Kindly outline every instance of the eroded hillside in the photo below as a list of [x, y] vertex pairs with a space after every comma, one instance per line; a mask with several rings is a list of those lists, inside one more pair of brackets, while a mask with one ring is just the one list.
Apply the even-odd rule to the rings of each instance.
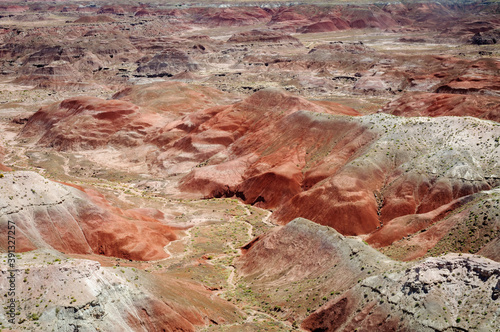
[[430, 2], [374, 3], [362, 0], [350, 3], [214, 2], [66, 2], [0, 3], [0, 247], [2, 264], [0, 285], [5, 303], [0, 311], [0, 329], [39, 331], [305, 331], [496, 331], [500, 325], [500, 154], [499, 5], [495, 2]]

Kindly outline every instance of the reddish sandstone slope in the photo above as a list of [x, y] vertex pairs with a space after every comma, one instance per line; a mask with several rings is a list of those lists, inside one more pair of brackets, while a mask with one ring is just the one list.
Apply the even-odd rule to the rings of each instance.
[[[476, 326], [489, 331], [498, 325], [499, 318], [495, 313], [500, 306], [498, 300], [500, 263], [479, 256], [454, 254], [412, 263], [395, 262], [357, 239], [343, 236], [331, 228], [318, 225], [301, 217], [283, 226], [257, 238], [242, 248], [242, 256], [234, 262], [247, 287], [246, 291], [279, 319], [298, 322], [307, 331], [421, 331], [465, 329]], [[269, 288], [277, 291], [268, 292]]]
[[[190, 145], [185, 147], [183, 151], [207, 144], [212, 144], [214, 150], [205, 155], [201, 155], [199, 161], [209, 165], [192, 171], [183, 181], [181, 188], [187, 191], [200, 191], [206, 196], [220, 196], [236, 194], [248, 203], [259, 203], [265, 207], [273, 207], [282, 203], [301, 190], [302, 175], [300, 170], [305, 164], [306, 147], [301, 145], [316, 143], [316, 149], [320, 149], [323, 142], [328, 141], [328, 134], [321, 135], [321, 123], [308, 118], [309, 111], [313, 114], [357, 114], [354, 110], [335, 104], [327, 108], [281, 91], [269, 89], [260, 91], [241, 102], [222, 110], [210, 109], [201, 113], [214, 112], [215, 114], [192, 131], [187, 138]], [[170, 148], [166, 153], [173, 153]], [[267, 194], [260, 192], [265, 189]], [[266, 189], [261, 186], [266, 183]]]
[[115, 146], [123, 148], [137, 147], [142, 146], [149, 141], [151, 136], [157, 136], [156, 132], [173, 120], [180, 116], [208, 106], [228, 103], [229, 95], [213, 89], [193, 86], [172, 82], [128, 88], [116, 94], [111, 101], [93, 97], [78, 97], [65, 100], [39, 109], [29, 120], [20, 135], [37, 139], [37, 144], [61, 150], [85, 150]]
[[498, 188], [490, 191], [485, 191], [472, 195], [468, 195], [457, 199], [431, 212], [420, 214], [411, 214], [393, 219], [381, 228], [368, 236], [365, 240], [372, 246], [381, 248], [384, 253], [396, 259], [403, 260], [411, 260], [430, 255], [435, 256], [448, 252], [457, 252], [478, 253], [493, 260], [500, 261], [500, 207], [499, 203], [500, 191]]
[[411, 117], [416, 116], [473, 116], [478, 118], [500, 122], [500, 97], [488, 95], [471, 95], [455, 94], [433, 93], [415, 93], [413, 94], [406, 94], [399, 98], [387, 104], [382, 110], [383, 112], [399, 116]]
[[[16, 278], [24, 281], [17, 284], [16, 294], [24, 299], [23, 308], [17, 317], [22, 323], [24, 329], [34, 331], [65, 331], [70, 330], [93, 331], [196, 331], [202, 326], [210, 324], [228, 324], [238, 321], [240, 313], [236, 307], [217, 297], [213, 297], [211, 292], [201, 285], [188, 281], [163, 276], [128, 267], [105, 267], [96, 261], [74, 258], [68, 259], [63, 255], [51, 250], [39, 250], [23, 254], [17, 262]], [[1, 289], [7, 288], [7, 277], [0, 281]], [[8, 273], [5, 269], [3, 264], [1, 273]], [[35, 314], [40, 319], [33, 319]]]
[[[315, 310], [325, 303], [326, 298], [332, 298], [356, 285], [358, 281], [371, 275], [384, 272], [395, 267], [395, 262], [358, 240], [345, 237], [331, 228], [319, 225], [302, 218], [297, 218], [286, 225], [256, 238], [242, 248], [242, 256], [234, 261], [239, 273], [248, 284], [258, 300], [262, 299], [269, 303], [271, 307], [276, 306], [282, 307], [277, 313], [284, 319], [300, 321], [309, 315], [311, 310]], [[276, 289], [276, 292], [268, 292], [267, 289]]]
[[22, 137], [37, 137], [39, 145], [48, 146], [60, 150], [95, 149], [111, 144], [130, 146], [141, 144], [146, 131], [163, 118], [154, 114], [141, 114], [139, 107], [130, 103], [116, 100], [107, 100], [91, 97], [76, 97], [42, 108], [31, 117], [21, 133]]
[[[201, 163], [181, 182], [181, 190], [200, 192], [206, 197], [237, 196], [247, 203], [277, 209], [273, 216], [277, 221], [285, 223], [300, 215], [322, 224], [332, 226], [344, 234], [367, 234], [387, 222], [402, 215], [427, 213], [450, 203], [454, 200], [498, 185], [498, 166], [495, 162], [499, 152], [499, 144], [493, 144], [499, 132], [498, 125], [473, 119], [407, 119], [378, 114], [362, 117], [347, 117], [330, 115], [310, 104], [298, 107], [307, 111], [286, 110], [287, 100], [283, 99], [275, 106], [280, 112], [261, 113], [260, 106], [274, 110], [262, 91], [234, 106], [239, 108], [248, 103], [255, 104], [250, 114], [261, 119], [253, 123], [247, 120], [247, 114], [238, 112], [237, 123], [230, 117], [238, 109], [227, 108], [213, 116], [196, 129], [181, 144], [178, 140], [162, 154], [163, 165], [171, 168], [170, 162], [176, 163], [181, 152], [203, 151], [205, 144], [212, 143], [208, 154], [189, 154]], [[218, 126], [224, 126], [224, 130], [214, 130]], [[473, 144], [462, 144], [466, 140]], [[430, 134], [422, 136], [422, 131]]]
[[197, 110], [204, 109], [212, 106], [229, 104], [234, 101], [235, 97], [228, 93], [212, 88], [204, 86], [198, 86], [175, 82], [161, 82], [149, 84], [136, 85], [126, 88], [113, 95], [112, 99], [130, 102], [138, 106], [159, 112], [164, 116], [176, 116], [185, 115]]
[[499, 78], [500, 72], [500, 60], [493, 58], [484, 58], [471, 62], [461, 73], [444, 84], [440, 85], [435, 92], [442, 93], [475, 94], [493, 94], [498, 96], [500, 89], [500, 82]]
[[[67, 253], [89, 254], [91, 253], [137, 260], [154, 260], [169, 257], [162, 248], [176, 237], [174, 230], [159, 220], [137, 210], [122, 210], [110, 205], [103, 196], [92, 190], [86, 190], [50, 181], [35, 173], [18, 171], [6, 173], [0, 180], [2, 188], [0, 195], [0, 228], [7, 233], [8, 220], [16, 223], [16, 250], [22, 252], [42, 248], [51, 248]], [[0, 241], [2, 250], [7, 250], [7, 237]]]
[[[456, 200], [498, 186], [500, 179], [497, 161], [500, 153], [498, 138], [500, 131], [498, 124], [473, 118], [402, 118], [380, 113], [361, 117], [352, 109], [334, 103], [315, 103], [276, 89], [262, 90], [238, 103], [201, 109], [204, 101], [186, 104], [194, 111], [181, 111], [174, 102], [171, 113], [168, 106], [169, 96], [165, 102], [152, 85], [145, 90], [132, 88], [116, 96], [143, 104], [142, 109], [125, 101], [96, 101], [97, 105], [119, 105], [112, 109], [103, 109], [79, 100], [68, 100], [37, 112], [26, 125], [22, 135], [40, 135], [39, 145], [88, 150], [94, 146], [112, 146], [119, 151], [130, 151], [121, 157], [121, 164], [141, 154], [151, 170], [166, 176], [184, 175], [179, 187], [182, 191], [205, 197], [239, 197], [246, 203], [276, 210], [272, 217], [282, 224], [298, 217], [305, 217], [349, 235], [368, 234], [394, 219], [405, 216], [432, 214], [434, 222], [446, 216], [448, 210], [458, 208], [467, 201]], [[158, 112], [146, 108], [148, 100], [161, 108]], [[179, 85], [167, 85], [164, 91], [178, 90]], [[145, 114], [159, 120], [143, 121]], [[67, 104], [79, 106], [61, 108]], [[106, 117], [117, 117], [113, 122]]]
[[266, 23], [271, 19], [271, 13], [263, 8], [245, 6], [239, 7], [226, 8], [215, 8], [208, 7], [204, 8], [200, 7], [196, 8], [191, 8], [185, 12], [191, 14], [193, 22], [197, 24], [203, 24], [212, 27], [219, 27], [242, 26]]

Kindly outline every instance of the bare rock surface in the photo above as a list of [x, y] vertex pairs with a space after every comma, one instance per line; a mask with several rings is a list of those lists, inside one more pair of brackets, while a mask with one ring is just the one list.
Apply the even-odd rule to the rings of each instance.
[[[500, 263], [475, 255], [463, 254], [451, 254], [406, 264], [397, 263], [357, 239], [345, 237], [332, 229], [314, 224], [310, 221], [299, 218], [282, 227], [254, 240], [243, 247], [243, 255], [237, 262], [237, 266], [253, 291], [258, 294], [264, 289], [277, 287], [277, 292], [266, 299], [271, 305], [280, 306], [279, 317], [300, 320], [306, 312], [302, 307], [306, 303], [314, 312], [303, 321], [301, 327], [310, 331], [350, 331], [357, 328], [363, 331], [445, 331], [459, 328], [466, 330], [474, 328], [482, 330], [494, 330], [498, 324], [500, 268]], [[295, 285], [292, 289], [282, 290], [289, 284]]]
[[[290, 319], [297, 320], [304, 319], [310, 310], [314, 310], [325, 302], [326, 298], [330, 298], [355, 286], [357, 282], [373, 273], [378, 273], [396, 267], [396, 263], [363, 243], [358, 239], [345, 237], [330, 227], [321, 226], [303, 218], [298, 218], [285, 225], [253, 240], [242, 248], [243, 254], [236, 264], [239, 272], [250, 285], [256, 294], [263, 294], [264, 289], [277, 288], [276, 293], [271, 292], [269, 301], [274, 305], [283, 307], [283, 314]], [[291, 302], [284, 300], [288, 298], [293, 298]], [[287, 288], [291, 283], [295, 287]]]
[[[394, 218], [436, 212], [438, 219], [445, 216], [436, 210], [462, 197], [498, 186], [499, 125], [494, 122], [461, 117], [403, 118], [381, 113], [361, 117], [353, 110], [337, 104], [312, 102], [275, 89], [262, 90], [238, 103], [201, 109], [205, 103], [214, 105], [223, 102], [224, 96], [212, 90], [205, 90], [200, 94], [178, 83], [147, 86], [123, 91], [114, 97], [139, 103], [142, 107], [120, 100], [75, 99], [62, 102], [40, 110], [30, 119], [23, 131], [23, 137], [38, 136], [38, 144], [65, 150], [84, 150], [111, 145], [118, 148], [122, 157], [147, 160], [148, 169], [171, 176], [183, 175], [179, 188], [186, 193], [200, 194], [204, 197], [239, 197], [246, 203], [266, 208], [275, 208], [274, 220], [284, 224], [297, 217], [306, 217], [321, 224], [328, 225], [347, 235], [369, 234]], [[176, 105], [177, 100], [181, 103], [191, 100], [181, 112]], [[164, 111], [155, 112], [148, 106], [148, 102]]]
[[[1, 229], [7, 233], [9, 221], [15, 223], [17, 231], [16, 242], [16, 250], [22, 252], [42, 248], [51, 248], [67, 253], [88, 254], [92, 253], [138, 260], [153, 260], [169, 257], [162, 247], [177, 238], [173, 229], [162, 222], [138, 211], [125, 211], [110, 205], [102, 195], [92, 190], [73, 187], [48, 180], [34, 172], [16, 171], [5, 173], [1, 180], [0, 207]], [[0, 241], [3, 250], [7, 250], [7, 237]]]
[[498, 300], [498, 286], [500, 275], [500, 264], [479, 256], [450, 254], [446, 256], [427, 259], [416, 264], [404, 271], [369, 277], [352, 289], [333, 300], [304, 320], [302, 327], [310, 331], [347, 331], [357, 328], [362, 331], [436, 331], [467, 330], [475, 329], [485, 331], [495, 331], [499, 323], [498, 311], [500, 307]]
[[500, 72], [500, 61], [493, 58], [486, 58], [471, 62], [457, 77], [452, 78], [447, 83], [440, 86], [436, 89], [436, 92], [441, 93], [473, 94], [490, 94], [498, 96], [500, 89], [500, 84], [498, 79], [498, 75]]
[[[17, 296], [16, 306], [21, 309], [15, 323], [32, 330], [83, 331], [152, 331], [156, 330], [173, 331], [195, 331], [197, 327], [205, 325], [209, 321], [213, 323], [230, 323], [238, 318], [235, 308], [221, 300], [210, 299], [210, 293], [200, 285], [184, 281], [170, 280], [128, 267], [103, 267], [99, 262], [83, 259], [69, 259], [63, 255], [52, 250], [38, 250], [19, 255], [15, 277], [18, 282], [16, 290]], [[3, 290], [7, 287], [9, 272], [2, 265], [1, 276], [0, 284]], [[7, 323], [7, 312], [0, 310], [0, 321]]]

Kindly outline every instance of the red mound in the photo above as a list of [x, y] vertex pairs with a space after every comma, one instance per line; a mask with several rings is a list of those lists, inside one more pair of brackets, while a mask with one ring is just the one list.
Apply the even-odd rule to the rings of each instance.
[[257, 24], [266, 23], [271, 19], [271, 14], [267, 11], [259, 7], [248, 7], [244, 7], [218, 8], [193, 8], [186, 11], [191, 13], [194, 19], [193, 22], [200, 24], [204, 24], [213, 27], [256, 25]]
[[3, 6], [4, 5], [0, 6], [0, 11], [6, 13], [17, 13], [24, 12], [30, 9], [26, 6], [12, 5], [7, 5]]
[[[91, 253], [137, 260], [154, 260], [169, 257], [163, 249], [165, 245], [176, 238], [173, 229], [147, 213], [138, 210], [128, 211], [114, 207], [100, 194], [93, 190], [60, 184], [46, 180], [36, 173], [26, 172], [8, 172], [0, 181], [6, 185], [12, 185], [7, 190], [3, 190], [1, 199], [10, 202], [6, 212], [9, 219], [16, 224], [16, 250], [21, 252], [42, 248], [53, 248], [64, 253], [87, 254]], [[8, 248], [6, 239], [0, 242], [3, 249]], [[0, 226], [7, 229], [7, 221]]]
[[309, 316], [300, 326], [307, 331], [352, 331], [356, 330], [363, 331], [388, 331], [392, 332], [401, 331], [411, 331], [407, 325], [408, 324], [404, 319], [402, 314], [396, 315], [388, 308], [373, 301], [366, 303], [359, 292], [356, 288], [345, 293], [340, 297], [324, 306]]
[[440, 116], [472, 116], [493, 121], [500, 122], [500, 98], [496, 96], [486, 95], [482, 96], [476, 95], [463, 95], [435, 93], [418, 93], [414, 94], [406, 94], [398, 99], [387, 104], [382, 110], [382, 112], [400, 116], [429, 116], [433, 117]]
[[134, 14], [134, 16], [139, 17], [145, 17], [154, 16], [154, 13], [146, 9], [142, 9], [138, 11]]
[[270, 24], [272, 24], [289, 21], [307, 21], [308, 19], [309, 18], [304, 15], [297, 12], [296, 12], [294, 8], [282, 7], [277, 12], [273, 14]]
[[96, 16], [83, 16], [74, 21], [74, 23], [104, 23], [115, 22], [115, 20], [110, 17], [103, 15], [98, 15]]
[[230, 37], [228, 41], [230, 43], [274, 43], [302, 45], [300, 41], [296, 38], [288, 34], [283, 33], [279, 31], [272, 30], [254, 29], [254, 30], [238, 33]]
[[[444, 206], [459, 198], [493, 188], [499, 180], [489, 175], [496, 174], [494, 163], [498, 144], [486, 153], [486, 146], [482, 141], [496, 139], [492, 122], [466, 118], [403, 119], [381, 113], [363, 117], [352, 117], [357, 111], [334, 103], [312, 102], [275, 89], [262, 90], [238, 103], [192, 111], [205, 102], [189, 104], [186, 111], [170, 110], [167, 102], [162, 111], [145, 110], [149, 103], [161, 105], [165, 101], [174, 103], [176, 90], [187, 99], [207, 97], [206, 105], [223, 97], [212, 90], [203, 90], [201, 95], [183, 85], [169, 84], [130, 88], [115, 96], [133, 101], [145, 106], [141, 108], [123, 101], [113, 101], [74, 99], [43, 108], [30, 119], [23, 131], [23, 136], [39, 136], [39, 143], [61, 149], [89, 149], [111, 145], [118, 149], [134, 146], [134, 161], [140, 153], [149, 168], [169, 176], [184, 175], [179, 187], [182, 191], [206, 197], [239, 197], [246, 203], [276, 210], [273, 216], [278, 222], [286, 223], [297, 217], [306, 217], [318, 223], [331, 226], [344, 234], [355, 235], [366, 234], [396, 218], [416, 214], [425, 219], [425, 214]], [[476, 135], [474, 149], [460, 142]], [[441, 132], [456, 128], [455, 134], [445, 139]], [[479, 125], [484, 128], [479, 138], [475, 129]], [[163, 90], [172, 92], [163, 100]], [[435, 134], [421, 136], [422, 131]], [[132, 158], [129, 152], [124, 161]], [[438, 219], [446, 214], [437, 213]]]
[[330, 20], [322, 20], [324, 21], [317, 22], [307, 26], [305, 26], [297, 30], [297, 32], [304, 33], [312, 33], [327, 32], [340, 30], [341, 28], [337, 27], [335, 23]]
[[234, 98], [231, 94], [220, 91], [210, 87], [190, 85], [184, 83], [174, 82], [162, 82], [157, 83], [133, 86], [124, 89], [112, 96], [115, 99], [130, 102], [141, 107], [147, 108], [157, 111], [161, 111], [163, 116], [168, 115], [181, 116], [202, 109], [218, 105], [230, 104]]
[[[79, 97], [70, 99], [42, 108], [31, 117], [22, 132], [20, 136], [37, 138], [38, 144], [52, 147], [59, 150], [71, 150], [103, 148], [108, 146], [135, 147], [142, 145], [146, 141], [156, 141], [161, 134], [156, 132], [168, 123], [182, 115], [210, 106], [228, 102], [231, 96], [211, 88], [189, 86], [183, 83], [171, 82], [165, 83], [138, 86], [125, 89], [114, 95], [115, 100], [106, 100], [90, 97]], [[134, 104], [124, 100], [131, 100]]]
[[143, 133], [157, 121], [159, 117], [154, 115], [144, 116], [140, 113], [137, 106], [127, 102], [115, 100], [106, 100], [89, 97], [79, 97], [70, 99], [42, 108], [32, 116], [21, 133], [25, 137], [38, 137], [38, 144], [52, 147], [59, 150], [82, 149], [93, 149], [105, 146], [111, 143], [129, 145], [139, 144], [140, 136], [125, 134], [131, 131], [138, 132], [141, 128]]
[[500, 70], [500, 61], [492, 58], [488, 58], [482, 59], [470, 63], [464, 71], [457, 77], [451, 79], [448, 83], [444, 84], [437, 88], [436, 92], [441, 93], [474, 94], [491, 94], [491, 92], [497, 94], [500, 89], [500, 81], [498, 78], [498, 74]]
[[124, 8], [120, 6], [103, 6], [96, 12], [99, 14], [109, 14], [124, 15], [126, 12]]
[[377, 28], [384, 29], [392, 27], [398, 26], [398, 23], [387, 13], [375, 6], [371, 5], [369, 6], [360, 7], [352, 6], [347, 6], [342, 9], [342, 18], [348, 20], [352, 28]]

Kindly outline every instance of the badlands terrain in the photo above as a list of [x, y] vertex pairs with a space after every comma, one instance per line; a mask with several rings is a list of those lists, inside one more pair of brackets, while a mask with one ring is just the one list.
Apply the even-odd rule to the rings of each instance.
[[0, 331], [500, 331], [500, 1], [463, 0], [378, 2], [365, 0], [284, 2], [274, 1], [54, 1], [17, 2], [0, 0], [0, 288], [1, 294]]

